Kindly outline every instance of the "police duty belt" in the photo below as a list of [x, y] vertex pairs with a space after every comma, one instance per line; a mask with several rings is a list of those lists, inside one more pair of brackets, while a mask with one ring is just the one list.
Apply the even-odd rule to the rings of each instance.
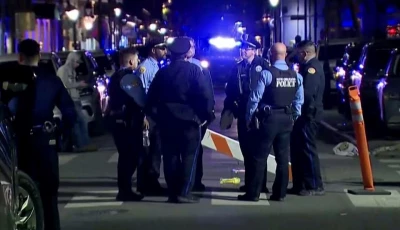
[[267, 116], [273, 114], [273, 111], [284, 111], [285, 114], [291, 115], [292, 113], [292, 107], [291, 105], [282, 107], [277, 107], [266, 105], [259, 107], [257, 111], [258, 111], [258, 115], [265, 116]]
[[49, 133], [47, 134], [54, 133], [55, 131], [57, 126], [52, 122], [50, 121], [45, 121], [43, 125], [36, 125], [32, 127], [32, 131], [36, 131], [40, 130], [44, 133]]

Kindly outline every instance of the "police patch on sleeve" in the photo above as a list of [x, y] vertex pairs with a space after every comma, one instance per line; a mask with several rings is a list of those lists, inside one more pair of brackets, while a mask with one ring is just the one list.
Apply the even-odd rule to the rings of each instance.
[[310, 67], [308, 70], [308, 73], [313, 74], [317, 73], [316, 72], [315, 68]]
[[257, 66], [255, 67], [257, 68], [255, 68], [257, 72], [261, 72], [262, 71], [262, 67], [259, 65]]
[[141, 66], [139, 70], [139, 72], [143, 74], [144, 72], [145, 74], [146, 68], [143, 66]]

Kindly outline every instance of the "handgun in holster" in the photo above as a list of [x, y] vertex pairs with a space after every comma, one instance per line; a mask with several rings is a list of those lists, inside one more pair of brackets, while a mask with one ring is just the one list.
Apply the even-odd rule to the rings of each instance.
[[30, 131], [31, 136], [39, 135], [39, 137], [44, 134], [46, 136], [49, 140], [49, 145], [52, 145], [57, 146], [58, 141], [57, 134], [57, 125], [52, 121], [46, 121], [41, 125], [36, 125], [32, 127], [31, 132]]

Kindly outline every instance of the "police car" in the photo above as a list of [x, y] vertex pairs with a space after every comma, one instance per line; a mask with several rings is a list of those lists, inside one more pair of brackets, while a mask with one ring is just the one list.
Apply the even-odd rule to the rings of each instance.
[[44, 219], [42, 202], [41, 200], [39, 191], [36, 185], [28, 175], [18, 169], [17, 160], [17, 154], [15, 144], [15, 135], [12, 131], [8, 110], [4, 105], [0, 105], [0, 188], [0, 225], [2, 230], [31, 229], [44, 230]]

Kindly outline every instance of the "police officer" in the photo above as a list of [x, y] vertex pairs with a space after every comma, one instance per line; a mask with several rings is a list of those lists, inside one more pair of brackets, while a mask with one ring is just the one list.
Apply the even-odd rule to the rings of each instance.
[[316, 135], [318, 128], [318, 122], [321, 118], [323, 107], [323, 98], [325, 83], [325, 78], [322, 64], [316, 59], [316, 48], [313, 42], [309, 41], [304, 41], [299, 43], [297, 47], [298, 51], [298, 57], [301, 63], [300, 68], [300, 72], [304, 79], [304, 103], [301, 115], [297, 120], [293, 129], [291, 144], [291, 158], [293, 177], [293, 188], [288, 192], [304, 196], [317, 195], [324, 195], [323, 183], [321, 178], [320, 165], [316, 147]]
[[[147, 101], [146, 110], [156, 121], [160, 128], [161, 145], [163, 156], [165, 178], [168, 186], [169, 202], [178, 203], [190, 203], [199, 201], [191, 195], [195, 174], [196, 162], [201, 140], [201, 126], [211, 122], [214, 118], [213, 107], [214, 101], [213, 94], [207, 86], [208, 80], [197, 66], [187, 61], [186, 56], [190, 48], [190, 39], [180, 37], [175, 39], [169, 46], [171, 54], [171, 64], [158, 72], [149, 90]], [[152, 113], [156, 107], [156, 114]]]
[[[56, 105], [62, 113], [63, 120], [63, 124], [67, 127], [71, 128], [75, 121], [77, 116], [73, 102], [62, 82], [57, 76], [47, 75], [49, 73], [42, 73], [38, 67], [40, 56], [40, 46], [35, 40], [29, 39], [21, 41], [18, 45], [19, 61], [20, 65], [14, 70], [13, 75], [3, 75], [2, 80], [1, 99], [3, 103], [8, 104], [15, 117], [14, 121], [16, 136], [19, 168], [30, 176], [38, 185], [42, 201], [44, 212], [44, 224], [46, 230], [56, 230], [60, 229], [60, 222], [58, 208], [59, 166], [55, 137], [55, 126], [53, 122], [53, 110]], [[23, 87], [16, 87], [23, 84]]]
[[[141, 161], [139, 170], [141, 175], [138, 179], [138, 191], [144, 194], [151, 195], [162, 195], [164, 192], [158, 180], [160, 175], [161, 153], [157, 127], [153, 120], [145, 118], [145, 124], [149, 123], [150, 147], [148, 153], [143, 155]], [[155, 75], [159, 69], [159, 60], [165, 58], [167, 52], [165, 43], [161, 40], [157, 39], [149, 40], [149, 41], [146, 47], [148, 57], [140, 64], [137, 74], [141, 79], [146, 95]]]
[[[204, 66], [202, 66], [200, 61], [198, 59], [194, 58], [195, 52], [195, 43], [194, 39], [189, 37], [190, 41], [191, 47], [187, 55], [187, 60], [191, 63], [192, 63], [198, 66], [209, 81], [207, 86], [212, 93], [214, 93], [212, 81], [209, 69]], [[203, 147], [204, 146], [200, 145], [198, 157], [197, 161], [196, 174], [195, 180], [193, 188], [194, 191], [203, 191], [205, 190], [205, 186], [202, 182], [203, 172]], [[208, 125], [207, 127], [207, 124], [201, 127], [201, 139], [203, 139], [206, 132]]]
[[118, 194], [116, 199], [120, 201], [139, 201], [144, 197], [132, 191], [132, 177], [138, 166], [139, 158], [143, 151], [142, 138], [142, 133], [144, 117], [142, 110], [144, 103], [145, 96], [143, 87], [139, 77], [133, 74], [138, 65], [138, 53], [134, 48], [129, 48], [120, 51], [120, 64], [121, 68], [111, 77], [108, 86], [108, 91], [110, 99], [106, 113], [110, 119], [112, 132], [115, 144], [117, 148], [119, 156], [118, 161]]
[[[242, 42], [241, 51], [242, 59], [235, 67], [229, 77], [226, 87], [226, 98], [224, 102], [224, 108], [221, 115], [221, 129], [229, 128], [232, 122], [233, 116], [238, 119], [237, 124], [238, 139], [245, 163], [246, 164], [247, 157], [251, 152], [251, 148], [254, 143], [252, 143], [253, 138], [252, 135], [253, 131], [247, 129], [245, 117], [247, 104], [250, 92], [251, 86], [256, 84], [261, 75], [262, 70], [266, 70], [269, 66], [267, 61], [264, 58], [256, 56], [256, 52], [261, 46], [253, 37], [249, 36], [248, 40]], [[268, 192], [265, 181], [263, 189], [264, 192]], [[245, 185], [240, 188], [241, 191], [246, 191], [246, 186]]]
[[251, 92], [247, 106], [246, 120], [249, 130], [252, 126], [252, 121], [256, 133], [252, 136], [255, 140], [255, 145], [247, 159], [245, 167], [246, 193], [238, 196], [238, 200], [251, 201], [258, 201], [264, 183], [266, 164], [265, 164], [273, 146], [277, 164], [275, 181], [272, 190], [272, 194], [269, 200], [281, 201], [285, 198], [289, 177], [288, 173], [290, 136], [292, 130], [294, 117], [299, 117], [303, 98], [302, 77], [288, 67], [285, 61], [286, 53], [286, 46], [282, 43], [276, 43], [271, 49], [271, 62], [274, 64], [267, 70], [263, 70], [259, 79]]

